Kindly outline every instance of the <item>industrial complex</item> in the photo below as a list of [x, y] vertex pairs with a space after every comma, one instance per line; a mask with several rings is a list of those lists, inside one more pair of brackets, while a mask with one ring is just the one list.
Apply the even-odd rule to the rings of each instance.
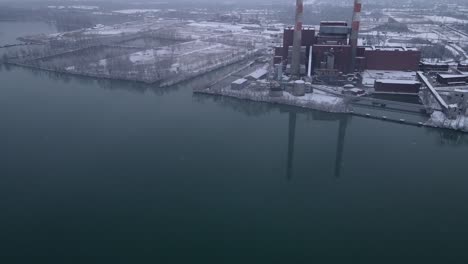
[[409, 8], [401, 9], [390, 8], [367, 11], [360, 0], [350, 0], [345, 6], [349, 16], [344, 20], [322, 21], [309, 26], [303, 21], [311, 21], [307, 14], [320, 14], [313, 9], [325, 8], [317, 0], [304, 6], [304, 1], [296, 0], [294, 11], [287, 9], [286, 18], [295, 21], [293, 26], [274, 19], [285, 11], [257, 9], [228, 10], [223, 13], [202, 9], [175, 10], [170, 8], [106, 10], [97, 6], [92, 8], [49, 6], [43, 13], [74, 14], [79, 11], [100, 20], [127, 21], [119, 24], [97, 24], [93, 26], [54, 34], [22, 37], [23, 44], [4, 46], [11, 50], [2, 58], [7, 63], [61, 73], [148, 83], [157, 88], [179, 84], [209, 72], [222, 72], [214, 81], [202, 87], [193, 88], [195, 93], [227, 96], [246, 100], [289, 105], [323, 111], [357, 115], [412, 125], [439, 127], [468, 132], [468, 31], [464, 27], [468, 22], [462, 18], [468, 7], [451, 5], [444, 10], [455, 10], [452, 17], [444, 16], [448, 11], [434, 14], [440, 7], [423, 11]]
[[[318, 27], [303, 25], [304, 11], [304, 4], [302, 0], [296, 0], [295, 26], [284, 28], [282, 46], [275, 47], [270, 64], [261, 66], [254, 73], [254, 78], [243, 77], [233, 81], [229, 88], [216, 85], [200, 92], [226, 95], [244, 99], [293, 105], [326, 111], [358, 114], [379, 119], [422, 126], [434, 126], [455, 129], [468, 132], [468, 75], [466, 62], [458, 61], [456, 65], [452, 63], [432, 63], [422, 60], [422, 53], [418, 48], [403, 46], [372, 46], [360, 45], [359, 39], [362, 5], [361, 0], [354, 0], [351, 24], [345, 21], [322, 21]], [[397, 115], [390, 117], [381, 113], [386, 110], [403, 112], [416, 112], [431, 118], [427, 121], [417, 121], [401, 118]], [[373, 114], [372, 109], [367, 112], [354, 110], [365, 106], [379, 109], [378, 114]], [[416, 98], [411, 102], [403, 102], [405, 97]], [[384, 96], [394, 96], [391, 100]]]

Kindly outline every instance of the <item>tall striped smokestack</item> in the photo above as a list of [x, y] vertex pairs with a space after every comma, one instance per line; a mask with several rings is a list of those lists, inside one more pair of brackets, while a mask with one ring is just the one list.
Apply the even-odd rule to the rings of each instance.
[[303, 0], [296, 0], [296, 8], [295, 27], [294, 32], [293, 47], [291, 67], [291, 71], [293, 76], [299, 76], [300, 74], [301, 56], [302, 36], [303, 18]]
[[361, 17], [362, 1], [360, 0], [355, 0], [354, 4], [354, 8], [352, 22], [352, 29], [350, 39], [350, 44], [352, 49], [351, 68], [350, 67], [351, 72], [354, 72], [356, 68], [356, 58], [357, 54], [358, 38], [360, 27]]

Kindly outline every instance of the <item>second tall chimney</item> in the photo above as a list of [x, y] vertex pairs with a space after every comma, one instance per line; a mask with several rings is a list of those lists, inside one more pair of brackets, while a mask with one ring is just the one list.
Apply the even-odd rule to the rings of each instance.
[[350, 39], [350, 43], [352, 50], [352, 55], [351, 62], [350, 71], [353, 72], [356, 70], [356, 62], [357, 52], [358, 42], [358, 38], [360, 27], [361, 16], [362, 2], [361, 0], [355, 0], [354, 4], [354, 8], [352, 22], [352, 29]]
[[300, 76], [301, 62], [301, 54], [302, 38], [303, 16], [303, 0], [296, 0], [296, 7], [295, 26], [294, 30], [293, 49], [292, 54], [291, 71], [292, 75], [298, 77]]

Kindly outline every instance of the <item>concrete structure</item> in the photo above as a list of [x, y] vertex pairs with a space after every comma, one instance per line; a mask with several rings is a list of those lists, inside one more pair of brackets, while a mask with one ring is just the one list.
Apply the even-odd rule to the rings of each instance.
[[[351, 47], [348, 45], [314, 45], [313, 50], [313, 65], [315, 73], [319, 71], [318, 75], [319, 74], [323, 74], [325, 68], [328, 72], [331, 70], [337, 72], [348, 73], [349, 69], [349, 61], [351, 57]], [[329, 65], [330, 62], [329, 57], [332, 53], [334, 57], [333, 65]]]
[[275, 64], [274, 67], [275, 71], [274, 78], [276, 81], [282, 81], [283, 75], [283, 68], [281, 64]]
[[456, 114], [454, 114], [453, 107], [449, 107], [449, 106], [436, 90], [432, 84], [424, 74], [424, 73], [420, 71], [418, 72], [417, 73], [418, 79], [427, 87], [429, 91], [437, 102], [441, 108], [444, 113], [448, 115], [449, 118], [456, 118]]
[[348, 45], [348, 36], [351, 30], [348, 26], [347, 22], [333, 21], [325, 21], [320, 23], [320, 29], [319, 33], [317, 37], [316, 43], [322, 45]]
[[306, 86], [305, 82], [301, 80], [297, 80], [296, 82], [295, 80], [294, 86], [292, 92], [293, 95], [296, 96], [304, 96], [306, 91]]

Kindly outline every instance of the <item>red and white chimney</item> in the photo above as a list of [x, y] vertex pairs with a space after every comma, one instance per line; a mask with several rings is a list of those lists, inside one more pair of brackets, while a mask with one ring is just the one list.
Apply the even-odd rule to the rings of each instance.
[[360, 29], [361, 15], [362, 4], [362, 0], [355, 0], [354, 4], [354, 8], [352, 22], [352, 27], [350, 39], [350, 43], [352, 50], [351, 66], [350, 68], [351, 72], [354, 72], [356, 68], [356, 61], [358, 42], [358, 37]]
[[304, 9], [303, 0], [296, 0], [296, 10], [295, 25], [294, 32], [293, 47], [291, 67], [291, 72], [293, 76], [298, 76], [300, 75], [301, 57], [302, 35], [303, 21], [303, 13]]

